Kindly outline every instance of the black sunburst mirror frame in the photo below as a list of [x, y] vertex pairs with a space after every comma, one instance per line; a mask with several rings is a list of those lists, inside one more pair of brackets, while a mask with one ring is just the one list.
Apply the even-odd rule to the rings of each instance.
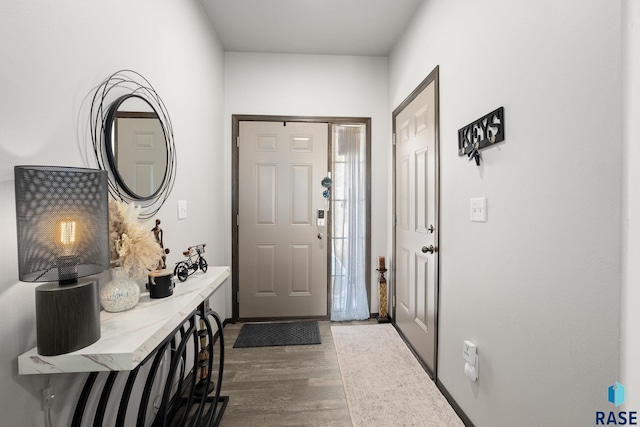
[[[111, 75], [100, 84], [95, 90], [91, 105], [90, 118], [90, 129], [92, 146], [99, 168], [108, 172], [109, 183], [109, 192], [114, 199], [128, 203], [132, 203], [141, 207], [138, 218], [142, 220], [150, 219], [157, 213], [169, 196], [173, 187], [177, 163], [173, 132], [173, 128], [165, 105], [148, 80], [134, 70], [122, 69]], [[130, 98], [140, 98], [150, 106], [157, 115], [165, 138], [166, 146], [167, 163], [163, 179], [154, 193], [148, 196], [140, 196], [132, 192], [123, 181], [115, 167], [109, 151], [111, 128], [113, 121], [114, 113], [122, 102]]]

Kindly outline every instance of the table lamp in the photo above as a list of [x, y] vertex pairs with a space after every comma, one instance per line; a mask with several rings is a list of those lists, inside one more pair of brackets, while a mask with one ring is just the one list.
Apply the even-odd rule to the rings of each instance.
[[19, 280], [26, 282], [50, 282], [36, 287], [36, 308], [37, 348], [40, 355], [51, 356], [71, 352], [88, 346], [100, 338], [100, 311], [98, 278], [84, 278], [99, 273], [109, 268], [108, 221], [108, 184], [106, 171], [82, 168], [49, 166], [14, 166], [17, 228]]

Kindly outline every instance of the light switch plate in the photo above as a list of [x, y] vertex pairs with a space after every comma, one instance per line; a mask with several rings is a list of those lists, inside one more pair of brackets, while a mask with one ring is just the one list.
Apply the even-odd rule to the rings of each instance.
[[472, 222], [487, 222], [487, 199], [483, 197], [484, 198], [470, 198], [470, 218]]
[[179, 200], [178, 203], [178, 218], [179, 220], [188, 218], [187, 217], [187, 201], [185, 200]]

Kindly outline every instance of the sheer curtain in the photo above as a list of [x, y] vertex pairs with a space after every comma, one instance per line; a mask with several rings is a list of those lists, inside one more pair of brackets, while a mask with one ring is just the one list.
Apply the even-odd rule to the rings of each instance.
[[366, 217], [367, 196], [366, 189], [366, 125], [334, 125], [332, 159], [333, 170], [332, 199], [332, 226], [331, 235], [333, 257], [332, 264], [332, 299], [331, 320], [336, 321], [360, 320], [370, 318], [366, 288], [366, 234], [367, 230]]

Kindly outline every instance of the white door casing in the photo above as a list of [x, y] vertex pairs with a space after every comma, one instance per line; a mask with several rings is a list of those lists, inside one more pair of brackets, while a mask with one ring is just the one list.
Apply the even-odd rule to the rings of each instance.
[[395, 237], [395, 292], [396, 296], [395, 323], [434, 376], [436, 367], [437, 316], [438, 262], [438, 156], [436, 119], [437, 101], [437, 78], [432, 81], [395, 115], [395, 210], [396, 214]]
[[317, 226], [317, 210], [329, 207], [322, 195], [321, 181], [328, 171], [328, 123], [280, 122], [239, 121], [238, 242], [239, 265], [238, 278], [239, 318], [258, 318], [320, 316], [327, 316], [327, 247], [326, 226]]

